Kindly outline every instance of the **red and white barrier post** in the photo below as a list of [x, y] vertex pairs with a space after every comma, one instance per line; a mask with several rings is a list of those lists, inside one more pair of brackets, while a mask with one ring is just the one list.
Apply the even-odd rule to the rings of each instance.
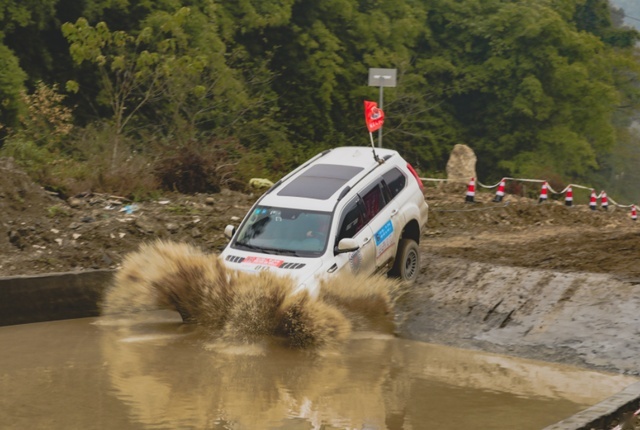
[[597, 198], [595, 190], [592, 189], [591, 195], [590, 198], [589, 206], [591, 210], [596, 210], [597, 202]]
[[565, 199], [565, 205], [568, 206], [572, 206], [573, 202], [573, 196], [572, 187], [570, 186], [568, 186], [566, 190]]
[[505, 194], [505, 180], [503, 177], [500, 182], [497, 189], [496, 194], [493, 200], [493, 202], [500, 202], [502, 201]]
[[473, 203], [474, 202], [475, 194], [475, 178], [471, 178], [470, 182], [469, 182], [466, 195], [465, 202], [469, 203]]
[[637, 212], [636, 207], [637, 206], [633, 205], [631, 207], [631, 218], [634, 222], [635, 221], [637, 220]]
[[607, 209], [608, 211], [608, 200], [606, 192], [603, 190], [601, 193], [601, 208], [606, 211]]
[[542, 185], [540, 194], [539, 199], [539, 203], [542, 203], [547, 201], [548, 195], [548, 186], [546, 180]]

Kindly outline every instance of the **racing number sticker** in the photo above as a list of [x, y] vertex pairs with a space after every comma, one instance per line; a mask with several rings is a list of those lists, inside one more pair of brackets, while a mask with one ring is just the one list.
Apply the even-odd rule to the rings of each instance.
[[389, 220], [374, 234], [376, 249], [376, 258], [382, 254], [394, 244], [393, 230], [394, 231], [392, 222]]
[[250, 256], [244, 259], [243, 263], [253, 264], [266, 266], [279, 267], [285, 262], [282, 260], [260, 257]]

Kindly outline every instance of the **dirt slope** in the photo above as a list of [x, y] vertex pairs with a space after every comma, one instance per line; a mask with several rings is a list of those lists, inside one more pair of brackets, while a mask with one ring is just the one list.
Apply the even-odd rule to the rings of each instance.
[[62, 200], [30, 182], [25, 174], [6, 159], [0, 163], [0, 276], [25, 275], [94, 269], [116, 269], [126, 253], [136, 250], [142, 243], [159, 238], [194, 244], [206, 251], [214, 252], [222, 248], [226, 242], [223, 233], [224, 226], [230, 223], [238, 223], [257, 196], [224, 190], [216, 195], [190, 195], [168, 194], [153, 202], [134, 203], [117, 196], [89, 193]]
[[631, 220], [629, 208], [611, 207], [606, 211], [599, 208], [594, 211], [585, 205], [566, 207], [562, 202], [552, 201], [541, 204], [534, 200], [507, 195], [502, 203], [492, 203], [493, 194], [481, 194], [474, 204], [465, 204], [459, 195], [441, 191], [427, 190], [427, 197], [431, 207], [431, 217], [425, 245], [429, 253], [447, 257], [458, 257], [480, 262], [543, 269], [614, 274], [621, 278], [640, 281], [640, 267], [637, 263], [640, 250], [640, 225]]
[[[120, 197], [88, 193], [64, 201], [38, 187], [6, 158], [0, 161], [0, 276], [5, 276], [91, 269], [117, 268], [125, 253], [135, 250], [143, 242], [159, 238], [188, 242], [211, 252], [219, 251], [226, 242], [223, 231], [225, 225], [239, 222], [260, 193], [244, 194], [227, 190], [213, 195], [188, 195], [168, 194], [155, 201], [134, 204]], [[539, 204], [532, 200], [508, 195], [502, 203], [493, 203], [491, 193], [479, 193], [474, 204], [464, 203], [464, 189], [441, 187], [427, 187], [425, 194], [431, 208], [428, 229], [422, 242], [426, 253], [447, 257], [458, 257], [481, 262], [546, 269], [608, 273], [630, 280], [640, 279], [640, 266], [636, 263], [640, 248], [640, 226], [630, 220], [628, 209], [611, 208], [607, 211], [592, 211], [586, 206], [569, 208], [558, 202]]]

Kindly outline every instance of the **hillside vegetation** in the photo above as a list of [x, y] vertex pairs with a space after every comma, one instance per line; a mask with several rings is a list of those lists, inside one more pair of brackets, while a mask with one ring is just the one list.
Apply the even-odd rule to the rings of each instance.
[[378, 100], [379, 88], [367, 86], [368, 68], [397, 68], [398, 86], [384, 91], [384, 146], [397, 149], [424, 174], [441, 175], [451, 148], [458, 143], [469, 144], [478, 155], [478, 174], [488, 182], [504, 176], [543, 177], [558, 184], [574, 181], [604, 188], [620, 200], [639, 198], [640, 191], [629, 186], [640, 178], [635, 166], [640, 159], [637, 133], [629, 126], [635, 118], [638, 102], [637, 31], [614, 26], [607, 0], [428, 0], [321, 0], [164, 0], [159, 2], [96, 0], [1, 0], [0, 5], [0, 156], [11, 156], [39, 183], [66, 196], [86, 191], [115, 193], [142, 200], [163, 190], [186, 192], [217, 192], [221, 187], [242, 188], [252, 176], [275, 179], [319, 150], [333, 146], [369, 144], [363, 116], [363, 99]]

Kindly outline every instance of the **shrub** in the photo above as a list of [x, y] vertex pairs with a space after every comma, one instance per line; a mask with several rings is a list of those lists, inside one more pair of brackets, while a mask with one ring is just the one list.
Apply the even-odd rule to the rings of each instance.
[[157, 151], [159, 155], [154, 167], [154, 172], [162, 189], [184, 193], [214, 193], [219, 192], [222, 186], [233, 188], [237, 188], [239, 184], [235, 183], [232, 178], [236, 170], [237, 160], [243, 151], [240, 145], [232, 141], [211, 141], [204, 144], [193, 140], [183, 145], [167, 149]]

